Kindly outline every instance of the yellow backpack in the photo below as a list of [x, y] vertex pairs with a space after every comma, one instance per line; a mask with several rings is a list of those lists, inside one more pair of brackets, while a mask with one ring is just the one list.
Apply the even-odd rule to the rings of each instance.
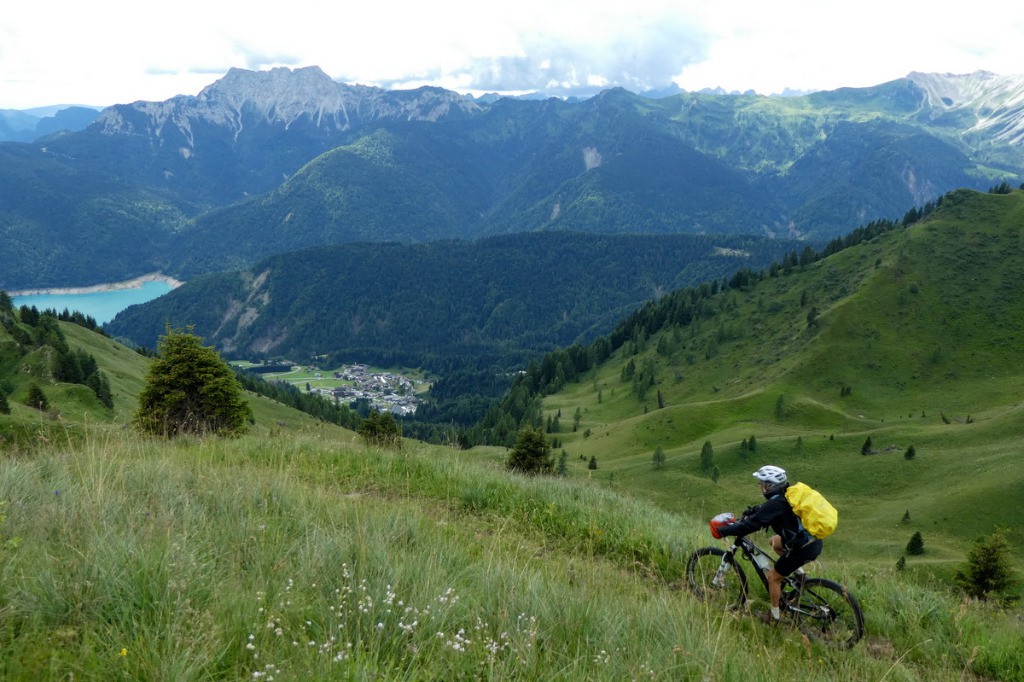
[[806, 530], [817, 539], [824, 539], [834, 532], [838, 524], [838, 512], [820, 493], [804, 483], [798, 482], [789, 486], [786, 490], [785, 495], [788, 502]]

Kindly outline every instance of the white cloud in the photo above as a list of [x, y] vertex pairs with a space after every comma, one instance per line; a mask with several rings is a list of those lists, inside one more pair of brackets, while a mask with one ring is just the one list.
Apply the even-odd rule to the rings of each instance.
[[984, 69], [1006, 74], [1024, 71], [1024, 10], [1001, 0], [955, 13], [934, 6], [875, 0], [844, 4], [833, 0], [798, 0], [709, 2], [705, 0], [523, 0], [497, 5], [476, 0], [436, 0], [432, 2], [323, 3], [316, 0], [248, 0], [178, 0], [173, 3], [149, 3], [136, 0], [54, 0], [48, 3], [15, 3], [0, 15], [0, 109], [60, 103], [106, 104], [140, 99], [161, 100], [179, 94], [194, 94], [233, 67], [256, 69], [318, 65], [335, 79], [388, 86], [434, 84], [461, 90], [533, 90], [553, 83], [567, 93], [620, 85], [635, 90], [665, 86], [673, 79], [686, 89], [720, 86], [730, 90], [780, 91], [784, 88], [813, 89], [869, 85], [900, 77], [912, 70], [965, 72]]

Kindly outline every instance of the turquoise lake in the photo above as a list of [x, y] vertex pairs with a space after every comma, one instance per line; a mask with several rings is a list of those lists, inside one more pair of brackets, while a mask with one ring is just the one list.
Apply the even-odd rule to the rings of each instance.
[[172, 287], [168, 283], [157, 281], [144, 282], [140, 288], [126, 289], [99, 292], [72, 294], [45, 294], [21, 296], [12, 296], [14, 307], [27, 306], [34, 306], [39, 310], [53, 309], [61, 313], [65, 308], [71, 311], [77, 310], [85, 315], [93, 317], [100, 326], [113, 319], [117, 313], [133, 305], [148, 302], [170, 291]]

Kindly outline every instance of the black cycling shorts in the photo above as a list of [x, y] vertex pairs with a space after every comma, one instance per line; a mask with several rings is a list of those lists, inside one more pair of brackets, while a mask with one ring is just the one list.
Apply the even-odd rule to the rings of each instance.
[[815, 540], [801, 547], [785, 551], [777, 560], [774, 567], [777, 573], [783, 576], [788, 576], [798, 568], [816, 559], [820, 554], [822, 550], [823, 544], [821, 540]]

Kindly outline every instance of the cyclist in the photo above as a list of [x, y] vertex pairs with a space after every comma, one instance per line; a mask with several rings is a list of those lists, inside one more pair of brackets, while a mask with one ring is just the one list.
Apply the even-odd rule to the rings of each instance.
[[746, 511], [740, 521], [716, 527], [717, 537], [734, 536], [744, 536], [770, 526], [775, 533], [768, 542], [779, 557], [774, 566], [765, 569], [771, 602], [771, 611], [757, 614], [761, 620], [770, 624], [776, 624], [781, 616], [779, 607], [782, 583], [785, 577], [795, 572], [803, 573], [802, 566], [816, 559], [822, 551], [822, 542], [805, 530], [786, 498], [785, 492], [789, 484], [785, 469], [772, 465], [765, 465], [752, 474], [758, 480], [760, 489], [767, 501]]

